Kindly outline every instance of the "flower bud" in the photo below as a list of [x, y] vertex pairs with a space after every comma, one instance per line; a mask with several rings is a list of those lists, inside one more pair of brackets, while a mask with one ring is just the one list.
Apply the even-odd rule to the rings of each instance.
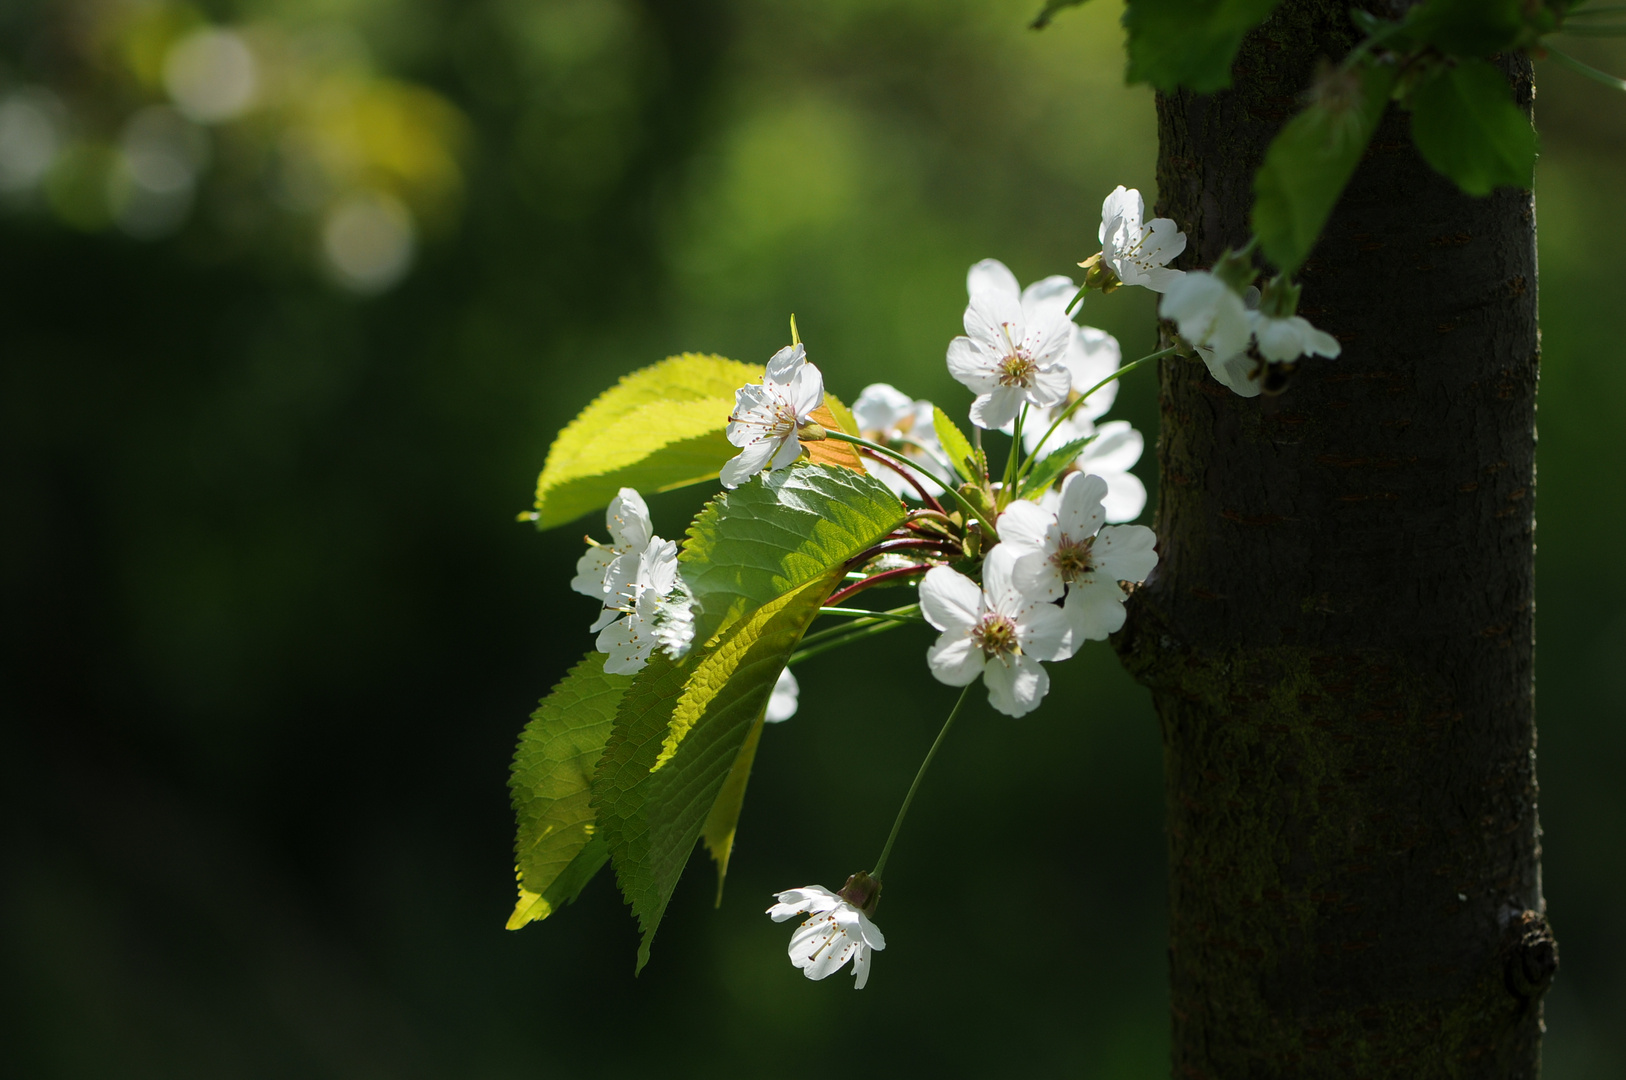
[[865, 872], [859, 872], [850, 876], [844, 886], [838, 891], [838, 895], [869, 917], [873, 917], [879, 900], [882, 886], [881, 881]]

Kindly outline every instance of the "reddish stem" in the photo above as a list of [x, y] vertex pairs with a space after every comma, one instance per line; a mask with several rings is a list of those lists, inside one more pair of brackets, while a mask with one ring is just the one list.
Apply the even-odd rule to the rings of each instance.
[[858, 446], [856, 448], [860, 454], [879, 462], [890, 468], [903, 478], [920, 496], [923, 501], [932, 509], [942, 513], [944, 509], [940, 502], [929, 493], [915, 476], [898, 461], [881, 455], [866, 447]]
[[854, 583], [832, 594], [826, 601], [826, 606], [838, 606], [847, 599], [866, 588], [889, 581], [927, 571], [932, 567], [925, 565], [915, 565], [881, 572]]

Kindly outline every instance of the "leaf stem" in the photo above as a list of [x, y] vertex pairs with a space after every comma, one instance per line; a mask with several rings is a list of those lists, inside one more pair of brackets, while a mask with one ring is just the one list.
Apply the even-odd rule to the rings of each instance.
[[1549, 45], [1546, 49], [1549, 56], [1580, 74], [1618, 90], [1626, 91], [1626, 81], [1592, 67]]
[[866, 447], [859, 446], [857, 451], [864, 456], [880, 462], [893, 471], [899, 474], [916, 492], [927, 506], [941, 513], [943, 508], [936, 498], [932, 496], [914, 475], [909, 471]]
[[932, 567], [925, 564], [897, 568], [874, 574], [841, 589], [831, 595], [826, 601], [826, 605], [839, 605], [852, 596], [865, 589], [873, 586], [927, 571]]
[[912, 612], [907, 609], [901, 609], [894, 611], [878, 611], [869, 609], [828, 606], [820, 607], [819, 615], [832, 615], [868, 619], [924, 623], [924, 617], [918, 614], [918, 605], [910, 605], [916, 610]]
[[828, 438], [845, 442], [883, 454], [916, 469], [936, 482], [967, 516], [967, 520], [974, 519], [982, 522], [989, 534], [997, 536], [997, 532], [992, 523], [983, 518], [978, 512], [953, 486], [919, 464], [896, 451], [866, 439], [841, 432], [831, 430], [826, 433]]
[[828, 639], [821, 640], [810, 646], [805, 643], [822, 635], [814, 635], [804, 639], [804, 646], [794, 653], [787, 662], [788, 665], [794, 665], [823, 653], [850, 643], [882, 633], [904, 624], [900, 622], [878, 620], [874, 622], [864, 622], [837, 628], [835, 629], [846, 632]]
[[924, 759], [905, 797], [871, 876], [879, 880], [906, 816], [922, 780], [939, 750], [974, 683], [965, 686]]
[[1017, 477], [1018, 482], [1025, 477], [1049, 439], [1083, 402], [1104, 386], [1143, 365], [1180, 352], [1179, 346], [1171, 346], [1138, 359], [1122, 366], [1065, 407], [1056, 418], [1039, 441]]
[[1023, 427], [1028, 411], [1028, 405], [1024, 403], [1018, 413], [1015, 422], [1012, 435], [1013, 441], [1008, 454], [1003, 477], [1003, 486], [1006, 491], [1011, 490], [1019, 474], [1017, 467], [1020, 455]]

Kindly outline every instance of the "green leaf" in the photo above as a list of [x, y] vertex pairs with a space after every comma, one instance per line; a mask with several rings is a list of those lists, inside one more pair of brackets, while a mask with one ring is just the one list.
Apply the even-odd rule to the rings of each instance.
[[1036, 465], [1025, 480], [1019, 492], [1019, 497], [1025, 497], [1044, 490], [1073, 463], [1085, 447], [1097, 437], [1093, 434], [1072, 441], [1049, 454]]
[[638, 919], [642, 936], [636, 967], [641, 970], [669, 898], [694, 847], [789, 656], [844, 571], [839, 566], [749, 614], [716, 639], [676, 663], [658, 653], [639, 674], [621, 702], [613, 732], [593, 779], [593, 804], [602, 833], [611, 850], [618, 883]]
[[1445, 53], [1461, 57], [1485, 57], [1519, 44], [1525, 27], [1524, 0], [1428, 0], [1408, 11], [1405, 23], [1408, 35]]
[[566, 523], [607, 504], [622, 485], [646, 492], [667, 490], [714, 478], [723, 464], [738, 452], [723, 434], [739, 387], [762, 379], [763, 367], [712, 356], [684, 353], [629, 374], [596, 399], [562, 430], [550, 449], [538, 482], [535, 505], [538, 529]]
[[717, 496], [695, 519], [680, 557], [684, 575], [697, 600], [696, 641], [704, 642], [752, 610], [845, 563], [895, 529], [907, 514], [904, 505], [884, 484], [865, 473], [810, 463], [799, 463]]
[[1311, 251], [1341, 193], [1358, 164], [1386, 106], [1396, 77], [1392, 65], [1380, 65], [1333, 77], [1319, 89], [1317, 100], [1289, 121], [1268, 147], [1264, 162], [1255, 177], [1255, 200], [1251, 222], [1265, 255], [1286, 275], [1295, 272]]
[[765, 722], [765, 710], [752, 725], [704, 824], [702, 838], [717, 866], [718, 879], [715, 905], [720, 907], [730, 857], [749, 777]]
[[959, 475], [968, 482], [979, 483], [986, 479], [985, 471], [978, 465], [979, 458], [968, 438], [939, 407], [933, 406], [933, 424], [938, 440]]
[[1030, 25], [1030, 29], [1039, 30], [1046, 28], [1061, 11], [1071, 7], [1081, 6], [1087, 0], [1046, 0], [1044, 6]]
[[571, 902], [608, 858], [609, 848], [594, 835], [594, 815], [590, 807], [590, 780], [610, 736], [617, 707], [634, 677], [603, 672], [604, 654], [592, 653], [579, 662], [543, 700], [522, 733], [514, 756], [509, 784], [517, 822], [516, 869], [520, 884], [520, 899], [507, 925], [510, 930], [544, 918], [564, 903]]
[[1231, 85], [1230, 66], [1245, 35], [1266, 18], [1281, 0], [1129, 0], [1123, 21], [1128, 31], [1128, 82], [1148, 82], [1166, 94], [1182, 86], [1205, 94]]
[[1508, 81], [1494, 65], [1484, 60], [1468, 60], [1441, 69], [1412, 93], [1412, 137], [1423, 159], [1470, 195], [1487, 195], [1497, 186], [1531, 187], [1538, 143], [1530, 119], [1513, 103]]

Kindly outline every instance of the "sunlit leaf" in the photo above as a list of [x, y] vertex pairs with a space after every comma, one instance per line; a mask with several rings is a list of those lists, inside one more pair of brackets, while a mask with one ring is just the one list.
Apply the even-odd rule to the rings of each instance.
[[705, 822], [702, 838], [717, 867], [716, 905], [720, 907], [729, 862], [751, 770], [765, 722], [765, 710], [751, 727]]
[[1129, 82], [1148, 82], [1165, 94], [1182, 87], [1205, 93], [1230, 86], [1230, 66], [1245, 35], [1265, 19], [1281, 0], [1129, 0], [1123, 21], [1128, 31]]
[[1315, 101], [1288, 122], [1268, 147], [1263, 164], [1256, 175], [1252, 226], [1265, 255], [1284, 273], [1294, 273], [1312, 250], [1331, 212], [1361, 158], [1384, 111], [1396, 77], [1392, 66], [1382, 64], [1335, 76], [1320, 88]]
[[984, 459], [979, 456], [966, 436], [940, 408], [933, 406], [933, 424], [938, 439], [950, 461], [961, 477], [968, 482], [979, 483], [986, 479]]
[[562, 430], [549, 451], [536, 491], [537, 527], [547, 528], [568, 522], [607, 505], [620, 487], [629, 486], [649, 494], [715, 478], [722, 465], [737, 453], [723, 433], [739, 387], [762, 379], [763, 368], [714, 356], [685, 353], [631, 373], [602, 394]]
[[618, 705], [634, 676], [604, 673], [602, 653], [591, 653], [576, 665], [541, 703], [522, 733], [513, 761], [509, 784], [517, 825], [515, 853], [521, 896], [507, 927], [511, 930], [543, 918], [576, 896], [608, 858], [608, 848], [595, 837], [589, 790], [591, 778], [611, 732]]
[[704, 642], [733, 621], [851, 559], [890, 532], [905, 519], [905, 505], [883, 484], [866, 473], [805, 463], [765, 475], [711, 501], [691, 525], [680, 559], [685, 577], [697, 600], [696, 641]]
[[1507, 78], [1486, 60], [1467, 60], [1441, 69], [1412, 93], [1412, 135], [1419, 152], [1429, 165], [1455, 182], [1466, 194], [1486, 196], [1497, 186], [1531, 187], [1537, 150], [1536, 134], [1529, 118], [1513, 103]]
[[1065, 9], [1082, 5], [1087, 0], [1046, 0], [1043, 7], [1030, 25], [1031, 29], [1040, 30], [1045, 28], [1054, 20], [1055, 16]]
[[1096, 435], [1092, 434], [1071, 441], [1049, 454], [1036, 465], [1025, 479], [1019, 493], [1020, 497], [1026, 497], [1044, 490], [1073, 463], [1086, 446], [1095, 439]]
[[844, 571], [838, 567], [747, 615], [711, 644], [697, 648], [679, 663], [657, 653], [624, 696], [610, 740], [593, 779], [593, 804], [602, 834], [611, 851], [617, 882], [637, 917], [642, 935], [636, 966], [647, 964], [650, 946], [673, 889], [727, 782], [789, 656]]

